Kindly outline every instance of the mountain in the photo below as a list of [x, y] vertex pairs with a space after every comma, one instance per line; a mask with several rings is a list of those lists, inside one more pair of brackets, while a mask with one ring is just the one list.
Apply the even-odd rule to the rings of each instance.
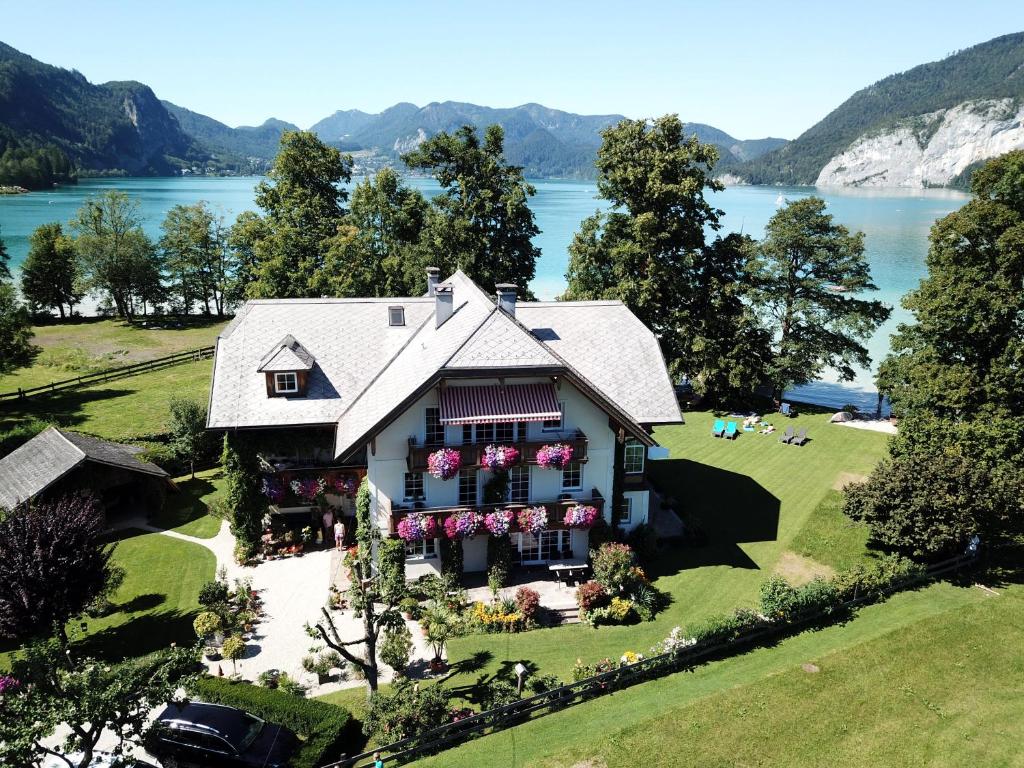
[[133, 81], [92, 84], [80, 73], [44, 64], [0, 42], [0, 136], [21, 147], [56, 148], [83, 171], [115, 171], [134, 175], [167, 174], [188, 163], [206, 161], [210, 156], [193, 138], [184, 132], [175, 118], [170, 115], [148, 86]]
[[258, 127], [242, 126], [232, 128], [214, 119], [179, 106], [167, 101], [162, 101], [163, 106], [175, 117], [183, 130], [206, 148], [225, 157], [238, 157], [269, 161], [273, 159], [278, 151], [281, 134], [287, 130], [300, 130], [297, 126], [271, 117]]
[[[622, 115], [581, 115], [562, 111], [531, 103], [511, 108], [498, 109], [473, 104], [447, 101], [431, 103], [421, 107], [405, 102], [397, 104], [378, 114], [371, 114], [356, 110], [339, 111], [313, 125], [310, 129], [323, 139], [349, 151], [360, 150], [386, 163], [396, 163], [401, 154], [414, 148], [429, 137], [441, 132], [452, 132], [467, 124], [482, 128], [497, 123], [505, 129], [505, 155], [510, 162], [524, 167], [526, 175], [536, 177], [569, 177], [592, 178], [595, 174], [594, 161], [601, 142], [600, 131], [624, 119]], [[716, 144], [721, 152], [720, 171], [728, 170], [743, 161], [756, 157], [785, 143], [782, 139], [765, 139], [741, 141], [718, 129], [698, 123], [688, 123], [685, 128], [702, 140]]]
[[965, 180], [973, 169], [990, 157], [1024, 145], [1024, 32], [1003, 36], [889, 77], [859, 91], [792, 142], [779, 149], [749, 161], [736, 173], [751, 183], [924, 187], [956, 184]]

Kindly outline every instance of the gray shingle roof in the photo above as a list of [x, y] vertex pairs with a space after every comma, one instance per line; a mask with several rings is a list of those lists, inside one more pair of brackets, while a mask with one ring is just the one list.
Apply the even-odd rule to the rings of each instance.
[[167, 473], [155, 465], [138, 459], [135, 455], [138, 449], [63, 430], [50, 427], [0, 460], [0, 508], [10, 508], [39, 494], [80, 464], [87, 460], [159, 477], [168, 477]]
[[[653, 334], [620, 302], [519, 302], [514, 320], [495, 307], [495, 301], [460, 271], [447, 280], [454, 286], [455, 313], [439, 329], [434, 326], [434, 298], [252, 301], [247, 303], [218, 340], [208, 424], [212, 428], [272, 426], [336, 423], [336, 456], [350, 452], [408, 399], [447, 370], [462, 375], [474, 369], [542, 369], [569, 372], [619, 408], [635, 424], [672, 423], [682, 420], [659, 346]], [[310, 394], [303, 398], [268, 397], [262, 374], [256, 372], [261, 356], [283, 331], [297, 335], [316, 352], [317, 365], [310, 374]], [[406, 326], [388, 325], [388, 306], [404, 306]]]
[[315, 363], [315, 357], [290, 334], [288, 334], [264, 356], [257, 370], [261, 372], [294, 371], [307, 371], [312, 369]]

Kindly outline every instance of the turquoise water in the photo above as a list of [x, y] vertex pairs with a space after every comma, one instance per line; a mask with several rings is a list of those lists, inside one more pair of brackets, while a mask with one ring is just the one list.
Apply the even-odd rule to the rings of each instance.
[[[841, 224], [866, 233], [866, 249], [881, 299], [896, 307], [893, 318], [872, 339], [869, 346], [876, 364], [888, 351], [889, 335], [906, 314], [898, 305], [900, 297], [915, 286], [924, 274], [928, 231], [935, 220], [958, 208], [969, 198], [962, 193], [945, 190], [880, 190], [755, 187], [731, 187], [712, 196], [713, 203], [725, 212], [723, 232], [742, 231], [757, 238], [782, 200], [817, 194], [827, 200], [829, 210]], [[241, 211], [254, 208], [253, 190], [258, 178], [172, 178], [106, 179], [85, 180], [76, 187], [12, 196], [0, 196], [0, 231], [12, 257], [12, 266], [17, 268], [27, 254], [29, 234], [40, 224], [51, 221], [68, 222], [86, 196], [108, 189], [121, 189], [139, 201], [148, 235], [158, 238], [160, 221], [171, 206], [205, 199], [229, 221]], [[530, 201], [541, 233], [535, 241], [542, 251], [532, 288], [540, 298], [552, 298], [564, 288], [568, 246], [581, 220], [602, 206], [593, 183], [536, 179], [537, 195]], [[873, 409], [875, 404], [871, 372], [863, 371], [855, 383], [839, 385], [826, 381], [801, 389], [797, 396], [836, 407], [852, 401]], [[412, 178], [408, 182], [430, 196], [439, 190], [432, 179]]]

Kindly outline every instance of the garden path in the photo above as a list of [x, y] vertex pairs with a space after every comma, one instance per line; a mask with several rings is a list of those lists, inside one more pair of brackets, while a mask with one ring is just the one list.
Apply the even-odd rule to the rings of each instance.
[[[262, 672], [273, 670], [284, 672], [307, 687], [309, 696], [323, 695], [340, 689], [364, 685], [362, 680], [350, 677], [319, 685], [316, 676], [302, 669], [302, 659], [313, 645], [323, 645], [307, 634], [304, 627], [322, 618], [321, 609], [327, 602], [328, 589], [331, 583], [343, 591], [348, 585], [340, 554], [334, 550], [318, 550], [248, 566], [239, 565], [234, 558], [235, 539], [225, 520], [216, 536], [209, 539], [198, 538], [152, 526], [143, 517], [120, 521], [116, 528], [136, 528], [195, 543], [212, 551], [216, 557], [218, 574], [223, 569], [230, 585], [236, 579], [249, 578], [263, 601], [264, 615], [247, 639], [246, 656], [237, 662], [237, 672], [244, 678], [255, 682]], [[362, 623], [349, 609], [330, 612], [342, 640], [354, 640], [362, 635]], [[414, 644], [410, 667], [425, 670], [432, 653], [417, 622], [408, 621]], [[229, 661], [214, 661], [207, 663], [209, 673], [229, 675], [236, 670]], [[381, 664], [381, 682], [391, 682], [393, 671]]]

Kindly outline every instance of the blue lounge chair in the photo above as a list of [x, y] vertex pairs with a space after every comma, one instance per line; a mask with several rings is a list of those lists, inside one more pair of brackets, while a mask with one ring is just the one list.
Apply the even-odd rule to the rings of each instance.
[[715, 421], [712, 429], [712, 433], [714, 437], [724, 437], [726, 428], [724, 421], [720, 419]]
[[736, 422], [729, 421], [726, 427], [725, 437], [731, 439], [735, 439], [738, 435]]
[[783, 402], [780, 408], [780, 413], [785, 416], [791, 416], [791, 407], [789, 403]]

